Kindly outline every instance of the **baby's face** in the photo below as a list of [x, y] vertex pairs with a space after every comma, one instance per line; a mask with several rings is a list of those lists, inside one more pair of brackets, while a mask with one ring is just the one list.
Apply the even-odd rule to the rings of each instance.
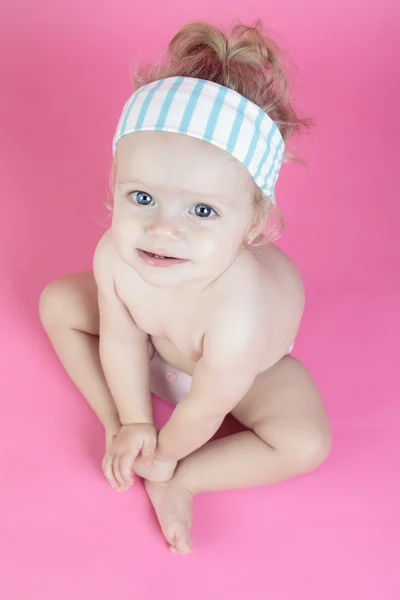
[[[254, 217], [252, 180], [244, 166], [223, 151], [205, 142], [183, 135], [164, 132], [138, 132], [124, 136], [119, 142], [117, 150], [117, 166], [112, 227], [113, 240], [117, 250], [124, 261], [133, 267], [148, 284], [160, 287], [170, 287], [189, 282], [210, 282], [220, 275], [232, 262], [240, 248]], [[170, 258], [156, 258], [153, 254]]]

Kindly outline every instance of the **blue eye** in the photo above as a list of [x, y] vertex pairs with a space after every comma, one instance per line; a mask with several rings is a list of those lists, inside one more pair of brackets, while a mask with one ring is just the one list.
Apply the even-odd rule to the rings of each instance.
[[198, 204], [190, 211], [191, 213], [193, 209], [195, 215], [201, 218], [207, 218], [211, 216], [216, 215], [216, 213], [210, 206], [203, 204]]
[[141, 191], [136, 191], [129, 194], [129, 197], [136, 203], [143, 206], [147, 206], [153, 204], [154, 204], [154, 200], [151, 195], [145, 192]]

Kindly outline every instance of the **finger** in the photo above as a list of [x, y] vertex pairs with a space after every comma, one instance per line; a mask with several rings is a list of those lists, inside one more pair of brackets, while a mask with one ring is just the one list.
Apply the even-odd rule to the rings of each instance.
[[119, 470], [121, 477], [124, 482], [124, 484], [129, 486], [133, 484], [134, 480], [133, 467], [134, 459], [132, 458], [132, 454], [128, 453], [124, 453], [120, 458], [119, 463]]
[[112, 452], [108, 452], [104, 458], [102, 464], [103, 472], [106, 478], [110, 484], [114, 489], [118, 489], [118, 484], [114, 476], [112, 465], [113, 463], [113, 454]]
[[119, 490], [124, 490], [128, 487], [122, 476], [120, 469], [120, 464], [121, 456], [120, 454], [116, 454], [114, 455], [113, 466], [113, 473], [118, 485]]
[[144, 464], [149, 467], [153, 464], [157, 441], [156, 437], [152, 437], [148, 436], [144, 441], [142, 452], [142, 456]]

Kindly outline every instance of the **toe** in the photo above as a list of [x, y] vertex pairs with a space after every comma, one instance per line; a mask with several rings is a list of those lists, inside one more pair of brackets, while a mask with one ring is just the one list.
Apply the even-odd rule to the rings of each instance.
[[189, 531], [187, 525], [183, 523], [180, 523], [175, 525], [175, 533], [172, 546], [175, 548], [178, 553], [183, 554], [188, 554], [191, 552], [192, 548], [191, 540]]

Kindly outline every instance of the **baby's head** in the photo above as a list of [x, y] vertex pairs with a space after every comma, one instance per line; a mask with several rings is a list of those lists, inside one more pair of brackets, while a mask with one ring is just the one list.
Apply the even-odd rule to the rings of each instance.
[[[114, 201], [112, 229], [114, 243], [122, 258], [150, 284], [165, 287], [191, 281], [211, 281], [227, 269], [242, 248], [254, 248], [271, 239], [272, 228], [267, 225], [280, 214], [275, 209], [274, 188], [284, 153], [284, 142], [305, 122], [296, 116], [288, 98], [288, 88], [275, 44], [263, 37], [260, 23], [253, 27], [235, 26], [229, 38], [209, 24], [195, 23], [183, 27], [170, 43], [168, 64], [154, 66], [146, 78], [142, 77], [135, 93], [125, 105], [114, 139], [113, 189]], [[153, 258], [144, 252], [185, 260], [185, 262]]]

